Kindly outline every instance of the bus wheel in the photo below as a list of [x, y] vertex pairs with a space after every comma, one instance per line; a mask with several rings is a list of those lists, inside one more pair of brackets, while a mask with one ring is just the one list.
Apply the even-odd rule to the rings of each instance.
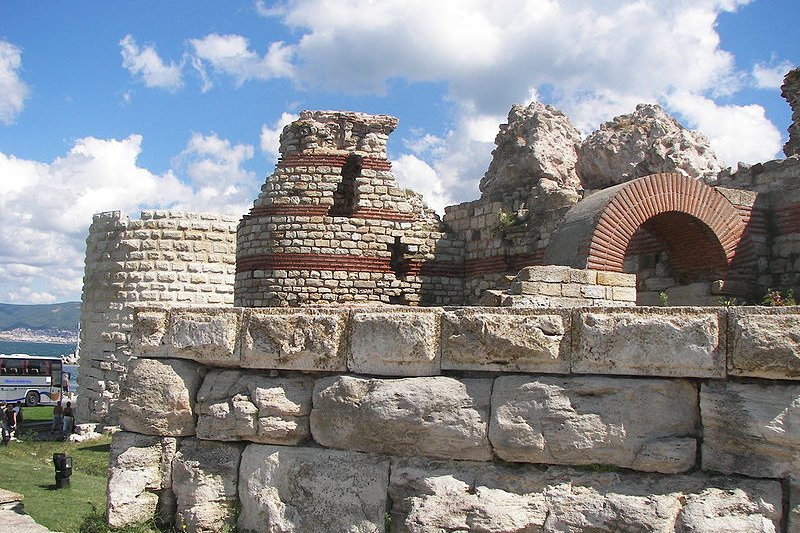
[[36, 391], [30, 391], [26, 394], [25, 401], [25, 405], [29, 407], [34, 407], [38, 405], [40, 400], [39, 393]]

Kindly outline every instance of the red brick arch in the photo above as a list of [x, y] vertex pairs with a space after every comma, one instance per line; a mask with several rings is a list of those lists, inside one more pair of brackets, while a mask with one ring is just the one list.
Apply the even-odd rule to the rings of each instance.
[[[677, 174], [662, 174], [651, 175], [626, 183], [610, 200], [602, 211], [589, 241], [586, 267], [592, 269], [621, 272], [627, 248], [637, 229], [651, 219], [669, 213], [680, 213], [691, 216], [705, 225], [719, 244], [727, 265], [732, 263], [746, 226], [736, 210], [724, 196], [711, 187], [696, 180]], [[715, 251], [709, 250], [709, 261]], [[696, 253], [701, 254], [704, 250], [698, 249]]]

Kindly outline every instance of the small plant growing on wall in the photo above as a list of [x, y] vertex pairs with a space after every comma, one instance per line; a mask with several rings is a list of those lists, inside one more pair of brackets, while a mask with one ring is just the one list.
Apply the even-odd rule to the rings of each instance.
[[793, 289], [788, 290], [785, 295], [780, 290], [769, 288], [762, 301], [763, 305], [775, 307], [786, 306], [792, 306], [797, 305], [796, 302]]
[[668, 294], [664, 291], [661, 291], [658, 296], [659, 298], [659, 302], [661, 306], [665, 307], [669, 305], [669, 298]]

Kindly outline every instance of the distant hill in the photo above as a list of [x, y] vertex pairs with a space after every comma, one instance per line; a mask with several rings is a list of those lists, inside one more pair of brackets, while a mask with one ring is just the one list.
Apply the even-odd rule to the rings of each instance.
[[18, 329], [37, 331], [55, 330], [77, 332], [80, 313], [80, 302], [67, 302], [56, 304], [22, 305], [0, 303], [0, 331], [6, 331]]

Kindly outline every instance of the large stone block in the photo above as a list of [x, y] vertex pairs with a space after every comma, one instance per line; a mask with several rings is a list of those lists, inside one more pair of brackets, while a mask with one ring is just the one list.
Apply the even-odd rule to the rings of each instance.
[[172, 462], [176, 452], [176, 438], [141, 435], [122, 431], [115, 433], [111, 441], [108, 482], [107, 519], [110, 526], [117, 527], [146, 522], [158, 515], [171, 520], [172, 513], [171, 474]]
[[797, 307], [785, 308], [773, 308], [755, 307], [753, 308], [737, 308], [729, 310], [728, 319], [729, 366], [728, 371], [731, 375], [777, 379], [800, 379], [800, 311]]
[[143, 356], [156, 357], [168, 355], [168, 349], [164, 341], [166, 336], [169, 316], [167, 309], [151, 308], [142, 308], [135, 310], [130, 342], [133, 353], [137, 356]]
[[202, 381], [202, 367], [194, 362], [172, 359], [133, 359], [129, 362], [127, 376], [116, 407], [122, 429], [148, 435], [171, 436], [190, 436], [195, 434], [194, 404], [196, 395]]
[[442, 321], [442, 368], [456, 370], [501, 371], [517, 371], [551, 373], [570, 373], [570, 338], [569, 333], [570, 313], [563, 310], [534, 310], [460, 309], [444, 313]]
[[242, 308], [216, 307], [214, 308], [173, 308], [170, 312], [168, 329], [165, 342], [168, 346], [168, 352], [171, 357], [188, 359], [216, 366], [240, 366], [240, 358], [238, 340]]
[[390, 485], [392, 532], [467, 532], [516, 533], [526, 531], [615, 533], [619, 532], [704, 533], [781, 532], [782, 494], [780, 483], [773, 481], [687, 475], [663, 476], [621, 472], [589, 472], [553, 466], [544, 471], [528, 466], [507, 467], [482, 463], [456, 462], [427, 462], [416, 459], [395, 459], [392, 465]]
[[206, 375], [197, 397], [197, 436], [202, 439], [225, 441], [245, 440], [273, 444], [295, 445], [307, 438], [309, 434], [309, 414], [311, 410], [314, 379], [304, 375], [273, 377], [256, 373], [233, 370], [212, 370]]
[[620, 310], [610, 309], [576, 311], [573, 317], [574, 345], [572, 357], [572, 372], [579, 373], [637, 375], [677, 377], [725, 377], [725, 365], [724, 312], [705, 308], [641, 308]]
[[570, 465], [605, 464], [652, 472], [675, 473], [690, 470], [695, 463], [697, 426], [699, 418], [696, 385], [684, 380], [671, 380], [594, 377], [563, 377], [502, 376], [496, 379], [492, 395], [492, 415], [488, 434], [496, 455], [507, 461]]
[[800, 418], [800, 385], [721, 382], [712, 382], [702, 384], [700, 397], [703, 431], [702, 461], [704, 468], [726, 473], [737, 473], [755, 477], [777, 477], [800, 476], [800, 427], [797, 423]]
[[175, 495], [177, 507], [175, 523], [179, 531], [207, 533], [227, 531], [235, 525], [236, 517], [238, 477], [238, 471], [243, 445], [199, 440], [194, 438], [182, 439], [173, 463], [172, 474], [172, 489]]
[[305, 308], [301, 311], [294, 311], [266, 309], [249, 309], [246, 314], [242, 347], [242, 367], [314, 371], [346, 371], [345, 352], [341, 344], [346, 322], [346, 312], [336, 310]]
[[315, 533], [345, 532], [352, 533], [373, 533], [385, 531], [386, 498], [389, 474], [389, 461], [382, 457], [352, 452], [303, 448], [293, 448], [253, 444], [247, 447], [242, 456], [239, 479], [241, 509], [238, 521], [238, 530], [243, 533], [277, 533], [292, 532]]
[[348, 356], [348, 367], [351, 372], [392, 376], [417, 376], [438, 374], [440, 369], [439, 341], [441, 309], [426, 310], [354, 311], [351, 315], [350, 348]]
[[491, 379], [455, 379], [447, 377], [425, 377], [388, 380], [359, 378], [350, 376], [333, 376], [318, 380], [315, 387], [311, 423], [311, 431], [315, 441], [328, 447], [402, 455], [418, 455], [434, 457], [480, 460], [490, 460], [492, 456], [487, 434], [491, 388]]

